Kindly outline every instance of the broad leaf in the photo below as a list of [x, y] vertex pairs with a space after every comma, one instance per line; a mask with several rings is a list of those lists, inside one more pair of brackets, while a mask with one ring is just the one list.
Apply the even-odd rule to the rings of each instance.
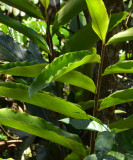
[[113, 132], [109, 132], [105, 131], [106, 132], [101, 132], [98, 136], [95, 143], [95, 148], [97, 155], [98, 158], [102, 160], [106, 156], [109, 151], [111, 151], [112, 148], [115, 140], [115, 134]]
[[[73, 51], [82, 50], [88, 49], [93, 47], [98, 40], [99, 42], [99, 37], [97, 35], [93, 30], [92, 28], [92, 24], [91, 23], [87, 24], [87, 25], [83, 27], [78, 31], [68, 40], [64, 46], [62, 51], [64, 52], [64, 53]], [[127, 12], [123, 12], [119, 13], [111, 14], [111, 18], [110, 20], [109, 27], [108, 31], [110, 31], [116, 26], [124, 20], [125, 20], [128, 14]]]
[[92, 27], [93, 29], [102, 41], [104, 45], [105, 41], [105, 40], [108, 28], [109, 23], [109, 19], [108, 16], [107, 11], [104, 4], [102, 0], [86, 0], [86, 1], [89, 11], [92, 21]]
[[[42, 72], [43, 68], [44, 70], [46, 66], [46, 64], [37, 64], [34, 62], [30, 62], [26, 61], [24, 62], [18, 62], [2, 64], [0, 66], [0, 74], [8, 74], [16, 76], [33, 77], [35, 77]], [[83, 88], [92, 92], [95, 93], [95, 88], [96, 88], [94, 83], [93, 80], [88, 77], [77, 71], [72, 70], [64, 75], [56, 79], [56, 81], [64, 83], [66, 83]], [[23, 72], [24, 71], [26, 72]]]
[[96, 155], [97, 154], [93, 154], [88, 156], [87, 156], [82, 160], [98, 160], [98, 159]]
[[108, 129], [107, 126], [103, 125], [100, 124], [95, 121], [88, 120], [84, 119], [79, 119], [65, 118], [66, 119], [62, 119], [59, 121], [66, 123], [67, 124], [71, 124], [74, 128], [79, 129], [89, 130], [101, 132], [105, 131], [109, 131], [109, 127]]
[[119, 33], [114, 35], [114, 36], [110, 38], [108, 42], [107, 41], [106, 45], [114, 44], [113, 43], [126, 41], [133, 40], [133, 27], [131, 28], [130, 28], [124, 31], [120, 32]]
[[61, 8], [56, 15], [53, 26], [53, 34], [56, 33], [59, 28], [70, 21], [73, 17], [77, 15], [78, 13], [87, 8], [85, 0], [69, 0], [64, 7]]
[[14, 29], [18, 31], [26, 36], [34, 42], [38, 44], [38, 45], [44, 49], [44, 51], [48, 52], [48, 47], [46, 42], [44, 38], [39, 35], [41, 34], [39, 34], [32, 29], [28, 27], [27, 27], [19, 22], [19, 21], [13, 19], [5, 15], [1, 12], [0, 13], [0, 23], [7, 24], [5, 25], [9, 26]]
[[120, 120], [116, 122], [109, 124], [109, 127], [110, 129], [115, 131], [115, 133], [118, 133], [126, 130], [133, 129], [133, 116], [129, 117], [125, 119]]
[[0, 96], [10, 97], [11, 98], [22, 101], [38, 106], [44, 108], [60, 113], [73, 118], [80, 119], [84, 119], [88, 117], [88, 115], [78, 106], [63, 99], [57, 97], [47, 92], [41, 91], [40, 91], [36, 93], [29, 99], [28, 92], [28, 86], [20, 84], [8, 82], [7, 83], [1, 82], [0, 85]]
[[29, 0], [24, 0], [20, 1], [16, 0], [0, 0], [1, 1], [9, 5], [19, 9], [19, 10], [23, 11], [29, 15], [37, 18], [44, 19], [42, 15], [40, 10], [38, 9], [40, 8], [38, 8], [33, 4], [34, 3]]
[[116, 73], [133, 73], [133, 60], [127, 60], [129, 61], [124, 60], [126, 61], [121, 61], [117, 63], [106, 68], [103, 74], [104, 75]]
[[133, 88], [130, 88], [128, 89], [117, 91], [110, 95], [102, 101], [102, 102], [99, 109], [100, 110], [113, 106], [120, 104], [129, 102], [133, 101], [133, 95], [132, 97], [133, 93]]
[[48, 65], [47, 66], [42, 72], [42, 73], [37, 76], [31, 85], [29, 89], [29, 94], [31, 98], [32, 94], [43, 88], [47, 87], [50, 82], [57, 79], [58, 78], [69, 72], [74, 69], [84, 64], [89, 63], [100, 62], [100, 57], [95, 52], [95, 50], [91, 51], [93, 52], [87, 51], [80, 51], [68, 53], [60, 56], [61, 57], [56, 58]]
[[67, 156], [64, 160], [82, 160], [82, 157], [81, 156], [74, 152], [73, 152]]
[[64, 146], [75, 151], [76, 153], [81, 155], [85, 155], [85, 150], [78, 136], [64, 131], [59, 128], [55, 126], [51, 123], [44, 120], [40, 118], [29, 115], [28, 114], [19, 112], [14, 110], [8, 109], [1, 109], [0, 112], [0, 124], [15, 128], [32, 134], [46, 139], [54, 142]]

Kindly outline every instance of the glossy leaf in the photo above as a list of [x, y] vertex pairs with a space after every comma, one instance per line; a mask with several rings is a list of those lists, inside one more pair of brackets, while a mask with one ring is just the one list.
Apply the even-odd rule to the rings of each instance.
[[92, 121], [84, 119], [79, 119], [65, 118], [66, 119], [62, 119], [59, 121], [66, 123], [67, 124], [71, 124], [74, 128], [78, 129], [89, 130], [101, 132], [105, 131], [109, 131], [109, 127], [108, 129], [107, 126], [103, 125], [100, 124], [95, 121]]
[[133, 101], [133, 95], [132, 97], [133, 93], [133, 88], [130, 88], [128, 89], [117, 91], [110, 95], [102, 101], [102, 102], [99, 109], [100, 110], [113, 106], [120, 104], [129, 102]]
[[121, 61], [117, 63], [106, 68], [103, 74], [104, 75], [116, 73], [133, 73], [133, 60], [129, 60], [127, 61], [126, 59], [125, 61]]
[[4, 15], [1, 11], [0, 13], [0, 23], [6, 24], [8, 26], [18, 31], [26, 36], [34, 42], [38, 44], [38, 45], [44, 49], [44, 51], [48, 52], [48, 47], [46, 42], [44, 38], [39, 35], [41, 34], [39, 34], [32, 29], [28, 27], [27, 27], [19, 22], [20, 21], [15, 20], [11, 18], [6, 15]]
[[131, 129], [133, 129], [133, 116], [132, 116], [130, 117], [129, 117], [125, 119], [120, 120], [116, 122], [109, 124], [109, 127], [110, 129], [115, 131], [115, 133], [117, 133], [125, 131]]
[[52, 30], [53, 28], [53, 34], [57, 32], [59, 28], [67, 23], [75, 16], [80, 12], [85, 9], [87, 8], [87, 6], [85, 0], [70, 0], [57, 12], [54, 22]]
[[57, 97], [52, 94], [48, 93], [49, 92], [40, 91], [36, 93], [29, 99], [28, 92], [28, 86], [20, 84], [8, 82], [7, 83], [3, 82], [1, 82], [0, 85], [0, 96], [10, 97], [11, 98], [25, 102], [38, 106], [44, 108], [57, 112], [61, 114], [63, 114], [70, 117], [78, 119], [88, 119], [88, 115], [78, 106], [63, 99]]
[[106, 156], [109, 151], [111, 151], [112, 148], [115, 140], [115, 133], [111, 132], [103, 131], [105, 132], [101, 132], [98, 136], [95, 143], [95, 148], [97, 155], [98, 158], [102, 160]]
[[0, 109], [0, 124], [15, 128], [32, 134], [40, 137], [54, 142], [64, 146], [75, 151], [76, 153], [81, 155], [85, 155], [85, 150], [78, 136], [64, 131], [59, 128], [55, 126], [51, 123], [46, 121], [43, 119], [29, 115], [28, 114], [19, 112], [15, 110], [7, 109]]
[[82, 160], [82, 157], [81, 156], [74, 152], [73, 152], [67, 156], [64, 160]]
[[89, 63], [100, 62], [100, 58], [99, 55], [96, 54], [94, 50], [92, 52], [88, 51], [80, 51], [68, 53], [60, 56], [61, 57], [56, 58], [48, 65], [47, 66], [42, 72], [42, 73], [37, 76], [31, 85], [29, 89], [29, 96], [31, 97], [33, 93], [34, 93], [43, 88], [47, 87], [50, 82], [57, 79], [58, 78], [69, 72], [74, 69], [84, 64]]
[[102, 0], [86, 0], [86, 1], [89, 11], [92, 21], [92, 27], [93, 29], [102, 41], [104, 45], [105, 41], [105, 40], [108, 28], [109, 22], [109, 20], [106, 8]]
[[[93, 47], [98, 40], [99, 42], [99, 37], [97, 35], [93, 30], [92, 28], [92, 24], [91, 23], [87, 24], [87, 25], [83, 27], [78, 31], [67, 41], [62, 50], [63, 53], [74, 51], [81, 50], [89, 49]], [[111, 18], [110, 20], [109, 27], [108, 31], [110, 31], [116, 26], [124, 20], [126, 19], [127, 13], [128, 12], [123, 12], [119, 13], [111, 14]]]
[[0, 0], [0, 1], [5, 3], [9, 5], [19, 9], [19, 10], [23, 11], [29, 15], [37, 18], [44, 19], [42, 15], [40, 10], [38, 9], [40, 8], [38, 8], [33, 4], [34, 3], [29, 0], [17, 1], [19, 0]]
[[124, 31], [120, 32], [116, 34], [108, 40], [108, 41], [106, 45], [109, 45], [114, 43], [126, 41], [133, 40], [133, 27], [131, 28], [130, 28]]

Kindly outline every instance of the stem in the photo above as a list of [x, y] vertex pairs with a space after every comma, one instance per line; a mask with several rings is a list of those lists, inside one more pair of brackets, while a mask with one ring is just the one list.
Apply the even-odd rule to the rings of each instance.
[[[98, 114], [98, 109], [99, 107], [98, 102], [100, 94], [101, 85], [102, 79], [102, 71], [104, 59], [105, 49], [105, 44], [102, 45], [101, 56], [101, 63], [99, 65], [98, 75], [96, 87], [96, 92], [94, 100], [94, 105], [93, 116], [97, 118]], [[94, 149], [96, 136], [96, 132], [91, 132], [90, 148], [90, 154], [94, 153]]]

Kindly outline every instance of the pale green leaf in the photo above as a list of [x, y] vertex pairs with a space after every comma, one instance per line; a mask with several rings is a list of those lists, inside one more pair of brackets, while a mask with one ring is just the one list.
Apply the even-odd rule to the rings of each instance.
[[118, 33], [114, 35], [114, 36], [110, 38], [106, 44], [107, 45], [113, 44], [114, 43], [126, 41], [133, 40], [133, 27], [131, 28], [130, 28], [124, 31]]
[[103, 74], [104, 75], [116, 73], [133, 73], [133, 60], [124, 60], [126, 61], [121, 61], [117, 63], [106, 68]]
[[87, 8], [87, 6], [85, 2], [85, 0], [69, 0], [57, 13], [55, 18], [52, 30], [53, 34], [56, 33], [59, 28], [67, 23], [75, 16], [80, 12], [85, 9]]
[[97, 154], [93, 154], [88, 156], [87, 156], [82, 160], [98, 160], [98, 159], [96, 155]]
[[23, 11], [29, 15], [37, 18], [44, 19], [41, 13], [41, 12], [38, 7], [33, 4], [34, 3], [30, 1], [32, 0], [19, 0], [21, 1], [15, 0], [0, 0], [1, 1], [9, 5], [19, 9], [19, 10]]
[[107, 32], [109, 23], [109, 20], [106, 8], [102, 0], [86, 0], [86, 1], [89, 11], [92, 21], [92, 27], [93, 29], [102, 41], [104, 45], [105, 41]]
[[47, 87], [50, 82], [57, 79], [58, 78], [69, 72], [74, 69], [78, 67], [87, 63], [91, 63], [98, 62], [99, 64], [100, 60], [100, 56], [95, 53], [95, 50], [91, 51], [93, 52], [89, 51], [81, 51], [73, 52], [62, 55], [57, 58], [56, 58], [48, 65], [46, 67], [42, 72], [42, 73], [37, 76], [31, 85], [29, 89], [29, 94], [31, 98], [32, 94], [43, 88]]
[[19, 21], [13, 19], [8, 16], [3, 14], [4, 13], [0, 12], [0, 23], [6, 24], [8, 26], [14, 29], [23, 34], [33, 41], [34, 42], [38, 44], [38, 45], [44, 49], [44, 51], [48, 52], [49, 50], [48, 51], [48, 46], [44, 38], [39, 34], [32, 29], [28, 27], [27, 27], [19, 22]]
[[132, 97], [133, 93], [133, 88], [130, 88], [128, 89], [117, 91], [105, 98], [102, 102], [99, 109], [100, 110], [113, 106], [120, 104], [129, 102], [133, 101], [133, 95]]
[[48, 93], [49, 92], [40, 91], [36, 93], [29, 99], [28, 92], [28, 86], [11, 82], [6, 82], [8, 83], [2, 82], [0, 84], [0, 96], [10, 97], [11, 98], [25, 102], [38, 106], [44, 108], [54, 111], [67, 116], [78, 119], [83, 119], [87, 118], [88, 120], [88, 115], [78, 106], [75, 104], [69, 102], [63, 99], [57, 97], [52, 94]]
[[17, 129], [27, 132], [45, 139], [52, 141], [70, 149], [75, 151], [77, 154], [81, 155], [85, 155], [85, 150], [78, 136], [64, 131], [59, 128], [55, 126], [51, 123], [46, 121], [43, 119], [36, 117], [30, 115], [26, 113], [22, 113], [15, 110], [7, 109], [0, 109], [0, 124], [4, 125]]
[[66, 123], [67, 124], [71, 124], [74, 128], [78, 129], [89, 130], [101, 132], [105, 131], [109, 131], [109, 128], [105, 125], [100, 124], [95, 121], [88, 120], [84, 119], [79, 119], [65, 118], [66, 119], [62, 119], [59, 121]]

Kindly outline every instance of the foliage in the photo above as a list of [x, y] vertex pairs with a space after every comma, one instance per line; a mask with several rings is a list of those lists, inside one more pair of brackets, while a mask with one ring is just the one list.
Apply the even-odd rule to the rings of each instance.
[[[63, 3], [61, 8], [56, 14], [53, 21], [49, 12], [51, 5], [51, 1], [42, 0], [36, 5], [29, 0], [22, 2], [7, 0], [0, 0], [5, 3], [25, 12], [27, 16], [36, 17], [35, 21], [31, 21], [29, 25], [27, 24], [28, 20], [20, 21], [14, 19], [0, 11], [0, 21], [4, 26], [4, 33], [0, 31], [0, 74], [11, 75], [14, 82], [0, 82], [0, 96], [3, 97], [13, 98], [26, 106], [26, 110], [21, 112], [6, 108], [0, 110], [0, 124], [32, 134], [45, 139], [45, 152], [49, 153], [55, 151], [52, 157], [48, 155], [44, 158], [49, 160], [59, 153], [64, 152], [63, 159], [68, 160], [111, 160], [109, 159], [118, 160], [124, 158], [129, 160], [132, 156], [132, 138], [129, 144], [128, 139], [125, 135], [129, 132], [132, 136], [132, 121], [132, 115], [128, 117], [106, 125], [98, 118], [99, 112], [106, 108], [132, 101], [133, 88], [124, 89], [113, 93], [103, 99], [100, 99], [102, 77], [108, 74], [121, 73], [132, 73], [133, 60], [122, 61], [108, 67], [103, 71], [104, 58], [106, 50], [106, 47], [114, 43], [133, 40], [132, 32], [133, 28], [130, 28], [118, 33], [106, 40], [107, 34], [128, 16], [127, 12], [108, 15], [107, 10], [102, 0], [85, 0], [70, 0], [66, 3]], [[81, 28], [69, 38], [66, 33], [71, 31], [69, 24], [70, 20], [75, 16], [78, 18], [80, 12], [88, 7], [92, 21]], [[23, 46], [11, 38], [7, 30], [8, 27], [24, 35], [29, 42], [23, 40]], [[93, 77], [89, 75], [93, 72], [93, 64], [98, 62], [99, 68], [96, 82], [94, 82]], [[90, 143], [87, 147], [82, 141], [82, 136], [91, 130]], [[98, 55], [94, 46], [101, 39], [101, 55]], [[43, 111], [45, 117], [33, 116], [31, 114], [36, 106], [36, 113]], [[84, 101], [84, 92], [90, 98], [92, 93], [95, 100]], [[34, 138], [32, 138], [22, 148], [30, 146]], [[120, 150], [119, 145], [124, 145], [124, 141], [128, 147], [124, 147], [124, 151]], [[86, 110], [93, 107], [93, 115], [89, 114]], [[79, 94], [83, 96], [81, 101], [74, 98]], [[56, 142], [51, 148], [47, 141]], [[119, 141], [123, 135], [123, 143]], [[83, 70], [85, 70], [89, 73], [85, 74]], [[31, 110], [27, 109], [30, 104]], [[63, 42], [68, 38], [67, 43]], [[57, 115], [53, 118], [51, 115]], [[62, 146], [66, 147], [62, 149]], [[16, 82], [21, 81], [21, 83]]]

